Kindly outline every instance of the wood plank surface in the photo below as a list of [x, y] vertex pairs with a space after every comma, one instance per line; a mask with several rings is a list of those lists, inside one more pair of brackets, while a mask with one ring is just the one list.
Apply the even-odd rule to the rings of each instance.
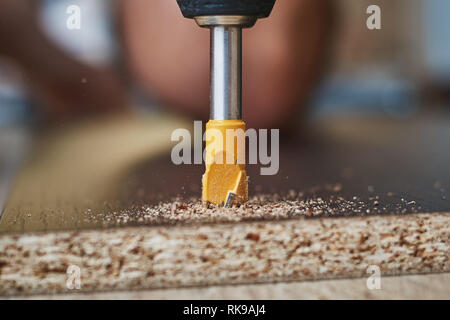
[[[84, 292], [175, 287], [365, 277], [368, 265], [380, 265], [384, 275], [450, 272], [449, 252], [450, 172], [450, 118], [421, 118], [407, 120], [377, 119], [338, 119], [311, 123], [308, 129], [294, 134], [281, 130], [280, 173], [274, 176], [259, 176], [259, 166], [249, 166], [250, 194], [279, 194], [274, 202], [287, 203], [292, 191], [300, 202], [308, 204], [325, 203], [327, 208], [318, 216], [292, 216], [287, 211], [278, 216], [262, 213], [255, 218], [224, 221], [188, 215], [174, 223], [158, 214], [148, 221], [142, 217], [158, 203], [171, 201], [175, 196], [180, 204], [199, 197], [203, 165], [175, 165], [170, 161], [171, 133], [174, 128], [193, 126], [189, 122], [164, 116], [96, 119], [45, 131], [38, 135], [32, 155], [16, 180], [9, 200], [0, 220], [0, 291], [2, 295], [66, 293], [66, 269], [73, 264], [84, 269]], [[105, 223], [119, 214], [128, 218], [117, 223]]]
[[[150, 205], [179, 196], [183, 199], [200, 196], [201, 180], [204, 165], [174, 165], [170, 159], [170, 148], [175, 144], [170, 141], [171, 130], [178, 127], [190, 128], [192, 124], [171, 118], [136, 118], [96, 120], [51, 130], [40, 135], [36, 142], [34, 153], [16, 181], [11, 195], [0, 221], [0, 233], [80, 229], [104, 227], [104, 222], [85, 219], [91, 215], [107, 216], [112, 212], [127, 209], [132, 210], [142, 205]], [[363, 212], [355, 212], [352, 207], [341, 215], [390, 214], [402, 214], [424, 212], [450, 212], [450, 206], [450, 142], [450, 119], [422, 118], [405, 121], [381, 119], [339, 119], [311, 124], [308, 135], [290, 135], [281, 130], [280, 171], [276, 176], [260, 176], [259, 165], [248, 165], [248, 173], [250, 177], [250, 194], [288, 194], [291, 190], [304, 195], [302, 199], [314, 199], [321, 198], [332, 203], [331, 198], [338, 196], [348, 200], [357, 199], [363, 203]]]
[[151, 290], [109, 292], [85, 293], [77, 293], [57, 295], [31, 296], [25, 299], [71, 299], [85, 299], [89, 300], [106, 299], [166, 300], [170, 299], [193, 300], [237, 300], [260, 300], [281, 299], [285, 300], [296, 299], [319, 299], [323, 300], [334, 299], [417, 299], [449, 300], [450, 295], [450, 273], [417, 275], [386, 277], [381, 279], [381, 288], [371, 290], [367, 288], [367, 278], [331, 280], [297, 282], [268, 284], [238, 285], [232, 286], [213, 286], [205, 288], [186, 288]]

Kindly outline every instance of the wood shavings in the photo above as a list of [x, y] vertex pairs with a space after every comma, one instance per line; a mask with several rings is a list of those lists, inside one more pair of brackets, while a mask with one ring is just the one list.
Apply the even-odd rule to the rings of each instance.
[[[347, 199], [336, 194], [327, 198], [317, 197], [305, 198], [305, 193], [291, 190], [285, 195], [273, 194], [268, 195], [262, 194], [251, 197], [248, 202], [240, 206], [233, 206], [229, 208], [211, 205], [205, 205], [200, 199], [194, 198], [186, 199], [176, 198], [171, 201], [164, 202], [154, 205], [143, 205], [123, 210], [96, 214], [91, 211], [87, 218], [93, 220], [105, 226], [114, 226], [142, 224], [146, 225], [211, 223], [226, 222], [287, 220], [285, 219], [349, 216], [361, 216], [383, 214], [401, 214], [417, 212], [415, 205], [416, 201], [407, 201], [403, 198], [396, 203], [385, 204], [379, 196], [372, 196], [365, 200], [357, 196]], [[339, 191], [343, 189], [341, 185], [328, 187]]]

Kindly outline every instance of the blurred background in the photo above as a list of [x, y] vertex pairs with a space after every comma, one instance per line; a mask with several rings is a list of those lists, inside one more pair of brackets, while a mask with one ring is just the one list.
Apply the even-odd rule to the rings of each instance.
[[[165, 111], [198, 119], [206, 119], [208, 115], [208, 32], [197, 27], [194, 22], [183, 19], [174, 0], [133, 0], [127, 1], [93, 0], [1, 0], [0, 8], [0, 205], [5, 196], [11, 176], [23, 157], [27, 143], [36, 130], [49, 123], [61, 125], [71, 119], [97, 113], [107, 114], [111, 112], [158, 113]], [[259, 22], [255, 28], [244, 33], [244, 110], [249, 126], [266, 127], [297, 126], [304, 121], [343, 116], [382, 116], [399, 119], [409, 119], [424, 113], [447, 113], [450, 100], [450, 1], [446, 0], [279, 0], [270, 19]], [[370, 30], [366, 27], [367, 7], [373, 4], [380, 6], [382, 30]], [[68, 8], [76, 4], [81, 10], [81, 29], [67, 29]]]

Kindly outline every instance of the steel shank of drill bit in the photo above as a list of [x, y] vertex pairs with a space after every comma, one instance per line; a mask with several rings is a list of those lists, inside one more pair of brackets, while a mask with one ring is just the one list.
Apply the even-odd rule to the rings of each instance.
[[242, 16], [203, 16], [194, 18], [201, 27], [207, 27], [211, 29], [211, 82], [210, 97], [211, 101], [210, 114], [210, 119], [215, 120], [238, 120], [242, 119], [242, 28], [250, 27], [254, 25], [257, 19], [256, 17]]
[[242, 69], [241, 59], [242, 55], [241, 47], [242, 35], [242, 28], [233, 26], [217, 26], [211, 28], [211, 81], [210, 96], [211, 102], [210, 119], [215, 120], [237, 120], [242, 119], [242, 91], [241, 87]]

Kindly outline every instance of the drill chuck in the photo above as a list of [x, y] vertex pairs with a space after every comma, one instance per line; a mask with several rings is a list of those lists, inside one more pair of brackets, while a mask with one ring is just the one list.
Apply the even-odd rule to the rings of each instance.
[[193, 18], [201, 16], [231, 15], [240, 16], [253, 16], [259, 18], [264, 18], [269, 16], [275, 3], [275, 0], [177, 0], [179, 6], [185, 18]]

